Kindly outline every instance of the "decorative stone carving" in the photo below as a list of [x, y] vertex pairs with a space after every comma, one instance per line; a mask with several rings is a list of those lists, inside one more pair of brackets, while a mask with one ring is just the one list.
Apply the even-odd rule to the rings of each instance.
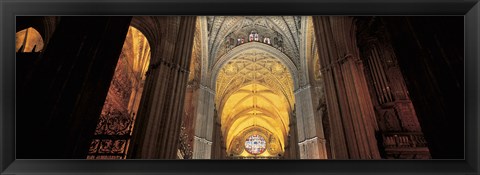
[[298, 65], [300, 57], [299, 39], [300, 35], [296, 32], [301, 26], [299, 25], [302, 17], [293, 17], [287, 16], [283, 17], [279, 16], [264, 17], [258, 16], [247, 16], [245, 17], [234, 16], [230, 17], [206, 17], [209, 24], [209, 49], [210, 57], [217, 59], [226, 53], [235, 46], [237, 46], [242, 43], [241, 40], [245, 43], [249, 41], [249, 35], [254, 31], [258, 35], [258, 39], [255, 39], [255, 33], [253, 36], [253, 41], [266, 43], [271, 45], [285, 53], [294, 60], [291, 60]]

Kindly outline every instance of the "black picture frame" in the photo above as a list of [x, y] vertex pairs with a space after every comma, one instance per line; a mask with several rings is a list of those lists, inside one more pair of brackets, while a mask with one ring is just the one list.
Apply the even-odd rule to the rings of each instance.
[[[0, 97], [1, 103], [0, 112], [0, 174], [118, 174], [228, 174], [371, 174], [479, 174], [480, 168], [479, 136], [478, 103], [479, 82], [478, 72], [480, 53], [480, 5], [479, 0], [370, 0], [355, 1], [351, 0], [256, 0], [236, 0], [232, 1], [212, 0], [197, 1], [191, 0], [164, 0], [160, 1], [146, 0], [35, 0], [2, 0], [0, 4], [1, 18], [1, 29], [0, 37], [2, 41], [0, 49], [1, 56], [0, 63]], [[98, 161], [84, 160], [15, 160], [15, 43], [15, 19], [17, 15], [51, 16], [64, 15], [243, 15], [465, 15], [465, 121], [466, 152], [464, 160], [320, 160], [285, 160], [253, 161], [230, 160], [226, 161], [210, 160], [105, 160]]]

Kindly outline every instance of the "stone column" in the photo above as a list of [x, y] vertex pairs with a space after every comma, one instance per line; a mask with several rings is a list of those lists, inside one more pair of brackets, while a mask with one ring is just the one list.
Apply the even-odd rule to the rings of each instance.
[[216, 110], [215, 111], [215, 118], [214, 116], [215, 121], [213, 133], [213, 138], [212, 143], [213, 141], [212, 148], [212, 154], [211, 158], [216, 159], [221, 159], [222, 157], [222, 146], [225, 147], [223, 144], [221, 128], [220, 120]]
[[352, 17], [313, 17], [313, 19], [321, 63], [321, 70], [325, 80], [325, 85], [327, 108], [330, 120], [332, 156], [335, 159], [376, 159], [381, 158], [378, 151], [377, 142], [374, 134], [375, 128], [375, 117], [364, 74], [362, 62], [360, 61], [354, 33], [355, 29]]
[[328, 118], [325, 105], [324, 89], [323, 80], [311, 80], [311, 82], [314, 86], [311, 87], [312, 98], [312, 102], [314, 113], [315, 118], [316, 132], [318, 136], [324, 136], [318, 139], [320, 158], [321, 156], [324, 160], [325, 159], [331, 158], [331, 154], [330, 147], [328, 140], [331, 139], [328, 137], [329, 127]]
[[130, 22], [132, 17], [62, 17], [53, 35], [40, 58], [34, 65], [35, 69], [23, 83], [23, 88], [17, 89], [17, 158], [86, 158], [91, 138], [95, 130], [114, 72]]
[[214, 112], [215, 104], [214, 100], [215, 96], [215, 85], [211, 83], [211, 73], [208, 67], [214, 63], [209, 63], [210, 59], [209, 60], [208, 45], [206, 41], [208, 41], [208, 37], [207, 24], [206, 17], [199, 17], [199, 34], [198, 36], [200, 41], [204, 41], [201, 45], [201, 61], [200, 80], [198, 92], [198, 96], [197, 101], [194, 102], [197, 107], [195, 113], [196, 111], [196, 117], [194, 122], [195, 126], [194, 128], [193, 159], [210, 159], [211, 157], [213, 133], [214, 119]]
[[[298, 139], [298, 145], [301, 159], [327, 159], [326, 151], [325, 140], [323, 133], [323, 128], [321, 125], [316, 125], [316, 121], [312, 104], [311, 89], [309, 84], [301, 87], [294, 91], [296, 103], [296, 119]], [[317, 130], [322, 131], [322, 132], [317, 132]]]
[[299, 159], [300, 152], [299, 150], [297, 136], [298, 138], [297, 129], [297, 121], [295, 111], [292, 111], [289, 116], [290, 120], [289, 128], [290, 128], [287, 138], [287, 140], [285, 143], [285, 149], [284, 158], [287, 159]]
[[177, 154], [183, 109], [191, 56], [195, 26], [196, 17], [192, 16], [185, 17], [158, 17], [158, 21], [162, 23], [156, 27], [164, 27], [164, 32], [160, 44], [152, 46], [152, 55], [150, 67], [147, 73], [146, 83], [144, 89], [142, 101], [138, 113], [128, 155], [128, 158], [148, 159], [175, 159]]
[[[195, 133], [193, 155], [193, 159], [210, 159], [212, 152], [213, 126], [214, 128], [214, 109], [215, 107], [214, 102], [215, 92], [209, 87], [203, 84], [200, 84], [197, 112], [197, 117], [195, 123]], [[202, 77], [203, 82], [205, 82], [207, 78], [206, 77]]]

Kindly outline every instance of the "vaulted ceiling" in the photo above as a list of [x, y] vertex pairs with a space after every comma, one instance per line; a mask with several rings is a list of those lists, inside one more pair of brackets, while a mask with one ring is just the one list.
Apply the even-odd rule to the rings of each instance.
[[289, 129], [289, 115], [293, 108], [293, 83], [291, 75], [289, 71], [278, 59], [267, 53], [254, 49], [249, 49], [244, 52], [227, 63], [221, 70], [217, 78], [216, 91], [216, 103], [221, 115], [221, 125], [222, 131], [226, 137], [227, 147], [228, 147], [233, 138], [247, 128], [254, 126], [264, 128], [278, 137], [282, 145], [283, 145]]
[[246, 156], [245, 147], [245, 139], [253, 134], [259, 134], [267, 141], [268, 151], [258, 156], [276, 156], [282, 154], [285, 148], [290, 128], [290, 121], [295, 107], [294, 91], [310, 85], [312, 79], [317, 79], [320, 75], [315, 74], [320, 68], [311, 19], [313, 17], [301, 16], [204, 16], [198, 19], [192, 52], [192, 62], [190, 66], [189, 86], [197, 83], [214, 95], [215, 108], [219, 117], [217, 121], [221, 126], [221, 132], [226, 145], [227, 153], [232, 153], [237, 156]]
[[134, 75], [135, 80], [131, 80], [138, 82], [145, 78], [145, 74], [147, 70], [149, 65], [151, 52], [150, 51], [150, 47], [147, 38], [137, 29], [133, 27], [129, 27], [126, 39], [125, 38], [125, 43], [123, 47], [122, 54], [126, 57], [123, 57], [126, 61], [129, 67], [125, 68]]
[[[216, 65], [224, 59], [229, 60], [220, 67], [213, 67], [213, 69], [219, 69], [215, 85], [215, 104], [221, 118], [221, 129], [226, 142], [227, 150], [238, 150], [230, 147], [236, 139], [245, 137], [246, 133], [257, 132], [270, 133], [270, 138], [274, 138], [278, 144], [273, 142], [266, 145], [273, 145], [277, 144], [279, 149], [283, 150], [289, 129], [290, 117], [294, 107], [294, 84], [292, 74], [300, 65], [301, 39], [302, 17], [294, 16], [213, 16], [207, 18], [208, 46], [208, 56], [210, 65]], [[288, 67], [284, 64], [286, 58], [292, 66]], [[283, 55], [281, 60], [278, 55]]]
[[263, 42], [263, 38], [268, 37], [271, 41], [272, 47], [279, 49], [292, 59], [296, 66], [299, 66], [301, 34], [302, 29], [301, 22], [304, 17], [296, 16], [212, 16], [207, 18], [208, 44], [209, 62], [213, 63], [230, 49], [229, 44], [233, 44], [228, 42], [231, 38], [235, 40], [244, 38], [246, 43], [252, 31], [260, 35], [260, 42]]

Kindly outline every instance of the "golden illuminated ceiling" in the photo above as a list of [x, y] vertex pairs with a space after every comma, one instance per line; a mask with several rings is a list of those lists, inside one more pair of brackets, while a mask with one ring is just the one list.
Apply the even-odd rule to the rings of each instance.
[[125, 68], [133, 75], [132, 77], [135, 84], [141, 81], [139, 80], [145, 79], [145, 74], [148, 69], [150, 58], [151, 53], [150, 48], [148, 41], [144, 35], [140, 31], [135, 28], [130, 26], [122, 50], [121, 59], [124, 59], [127, 63], [128, 66]]
[[20, 52], [31, 52], [35, 48], [34, 52], [38, 52], [43, 50], [44, 44], [42, 37], [38, 31], [31, 27], [20, 31], [16, 33], [16, 46], [15, 50], [17, 53], [22, 46], [23, 45], [24, 46], [23, 50]]
[[[247, 156], [248, 152], [242, 151], [243, 143], [248, 136], [261, 133], [267, 141], [267, 151], [260, 156], [274, 156], [283, 153], [289, 130], [290, 116], [294, 107], [294, 79], [298, 81], [298, 76], [297, 68], [301, 66], [300, 55], [303, 45], [302, 32], [305, 27], [301, 23], [305, 21], [305, 17], [297, 16], [210, 16], [206, 18], [208, 42], [207, 48], [208, 52], [208, 68], [211, 72], [215, 81], [215, 105], [220, 117], [221, 129], [227, 149], [227, 153], [233, 153], [238, 156]], [[259, 40], [249, 40], [250, 36], [255, 33], [259, 35]], [[265, 39], [271, 39], [271, 42], [265, 42]], [[241, 38], [246, 41], [241, 42]]]
[[279, 148], [283, 149], [289, 128], [289, 115], [293, 108], [293, 81], [289, 71], [279, 60], [268, 53], [258, 49], [251, 48], [246, 50], [232, 59], [223, 66], [218, 75], [216, 83], [216, 104], [221, 117], [221, 126], [228, 150], [234, 138], [244, 132], [246, 128], [257, 128], [257, 130], [265, 129], [280, 141]]

